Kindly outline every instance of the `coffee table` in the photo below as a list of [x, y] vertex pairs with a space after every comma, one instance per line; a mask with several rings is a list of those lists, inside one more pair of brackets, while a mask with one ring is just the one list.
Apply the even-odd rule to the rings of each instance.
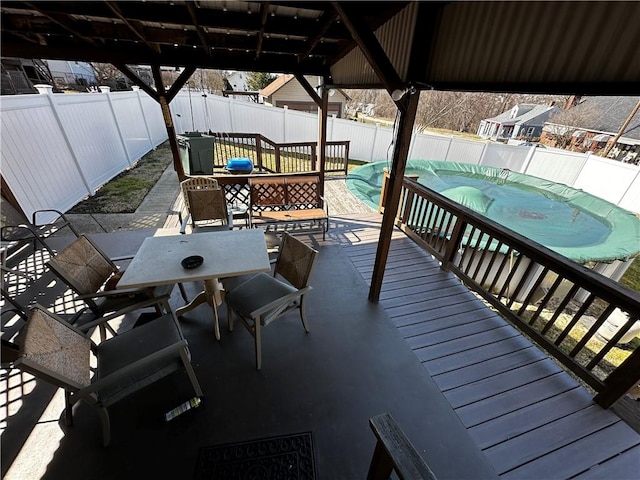
[[[219, 341], [220, 333], [217, 306], [221, 304], [221, 286], [217, 278], [229, 277], [269, 271], [270, 267], [264, 231], [260, 229], [243, 229], [215, 232], [205, 232], [194, 234], [149, 237], [145, 239], [117, 285], [118, 289], [150, 287], [167, 284], [173, 284], [200, 280], [204, 281], [204, 290], [200, 293], [188, 304], [176, 310], [176, 314], [180, 316], [205, 302], [212, 306], [215, 336]], [[182, 259], [198, 254], [204, 258], [202, 265], [192, 269], [186, 269], [181, 264]]]

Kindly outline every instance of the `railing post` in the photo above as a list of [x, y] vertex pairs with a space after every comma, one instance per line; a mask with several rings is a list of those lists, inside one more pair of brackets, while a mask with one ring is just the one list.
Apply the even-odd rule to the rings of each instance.
[[256, 154], [256, 158], [258, 165], [259, 169], [262, 170], [263, 161], [262, 160], [262, 138], [263, 138], [261, 134], [256, 134], [255, 136]]
[[383, 171], [381, 190], [378, 208], [378, 213], [384, 213], [384, 208], [387, 191], [388, 182], [390, 175], [388, 168], [384, 168]]
[[[314, 142], [311, 146], [311, 170], [316, 172], [317, 168], [317, 150], [318, 142]], [[325, 153], [325, 159], [326, 157], [326, 151]], [[325, 150], [326, 148], [326, 143], [325, 145]]]
[[390, 414], [386, 413], [370, 418], [369, 424], [377, 439], [376, 445], [367, 476], [367, 480], [379, 480], [388, 479], [394, 470], [401, 480], [436, 480], [435, 475], [422, 458]]
[[346, 141], [345, 146], [344, 165], [344, 170], [345, 176], [348, 175], [348, 169], [349, 153], [350, 141]]
[[451, 237], [446, 247], [441, 267], [443, 270], [448, 271], [455, 258], [457, 252], [461, 243], [463, 236], [467, 226], [467, 223], [457, 218]]
[[281, 145], [278, 144], [274, 145], [275, 161], [275, 169], [277, 173], [281, 173], [281, 167], [280, 150], [280, 146]]
[[608, 408], [622, 396], [640, 380], [640, 349], [636, 349], [629, 357], [606, 378], [605, 383], [605, 388], [594, 397], [594, 401], [604, 408]]

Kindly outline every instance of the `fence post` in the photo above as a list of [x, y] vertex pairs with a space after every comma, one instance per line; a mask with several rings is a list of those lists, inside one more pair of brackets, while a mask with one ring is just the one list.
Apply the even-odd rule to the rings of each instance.
[[529, 151], [522, 168], [521, 173], [526, 173], [532, 160], [534, 156], [536, 151], [536, 147], [532, 146]]
[[416, 131], [414, 130], [411, 137], [411, 142], [408, 157], [408, 159], [411, 159], [413, 157], [413, 153], [416, 141]]
[[134, 92], [136, 93], [140, 109], [145, 127], [149, 141], [149, 145], [151, 149], [155, 149], [155, 146], [153, 142], [153, 139], [148, 123], [145, 113], [140, 92], [140, 87], [136, 85], [131, 87]]
[[233, 116], [234, 114], [234, 110], [232, 107], [232, 101], [233, 101], [231, 97], [226, 98], [228, 99], [228, 104], [230, 123], [230, 131], [233, 132], [235, 131], [234, 124], [234, 120]]
[[287, 143], [287, 137], [286, 132], [287, 134], [287, 126], [288, 110], [288, 106], [284, 104], [283, 111], [283, 143]]
[[83, 171], [77, 155], [69, 138], [57, 110], [57, 104], [54, 98], [52, 85], [40, 84], [35, 86], [39, 93], [47, 95], [47, 97], [51, 106], [53, 114], [60, 129], [62, 135], [68, 148], [75, 165], [88, 193], [91, 195], [95, 194]]
[[110, 93], [110, 87], [106, 86], [99, 86], [101, 93], [106, 94], [109, 106], [115, 123], [119, 138], [129, 165], [132, 166], [132, 163], [130, 155], [126, 145], [126, 142], [122, 133], [114, 107], [112, 99]]
[[453, 136], [452, 135], [449, 139], [449, 143], [445, 152], [443, 161], [449, 161], [448, 158], [449, 152], [454, 139], [453, 140]]
[[483, 163], [488, 147], [488, 142], [485, 142], [483, 146], [483, 150], [482, 151], [477, 165], [483, 165]]

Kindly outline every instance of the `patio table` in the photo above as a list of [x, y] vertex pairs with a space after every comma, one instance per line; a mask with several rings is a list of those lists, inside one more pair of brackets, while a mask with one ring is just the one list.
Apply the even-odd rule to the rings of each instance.
[[[262, 229], [243, 229], [217, 232], [208, 232], [186, 235], [154, 236], [145, 239], [117, 285], [118, 289], [150, 287], [166, 284], [171, 284], [203, 280], [205, 290], [201, 292], [189, 303], [175, 311], [179, 317], [205, 302], [212, 307], [215, 333], [216, 339], [220, 340], [220, 332], [217, 308], [221, 303], [221, 286], [217, 278], [229, 277], [269, 271], [270, 266], [264, 232]], [[198, 254], [204, 258], [202, 265], [192, 269], [186, 269], [181, 264], [182, 259]]]

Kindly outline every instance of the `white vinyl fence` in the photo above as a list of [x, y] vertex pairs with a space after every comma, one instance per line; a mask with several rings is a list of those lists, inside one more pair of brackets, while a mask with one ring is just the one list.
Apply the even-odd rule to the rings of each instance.
[[[37, 209], [50, 208], [66, 211], [119, 173], [133, 165], [145, 154], [168, 138], [159, 105], [142, 91], [73, 94], [53, 94], [49, 91], [39, 95], [3, 96], [0, 103], [1, 133], [1, 173], [27, 215]], [[444, 160], [506, 168], [582, 189], [634, 212], [640, 212], [640, 167], [590, 155], [552, 149], [532, 148], [467, 140], [447, 136], [413, 133], [409, 159]], [[317, 140], [317, 116], [288, 109], [275, 108], [219, 96], [183, 91], [170, 103], [177, 134], [188, 131], [213, 132], [259, 133], [278, 143]], [[367, 161], [391, 161], [393, 129], [379, 125], [370, 125], [332, 117], [328, 119], [327, 133], [329, 141], [350, 140], [350, 158]]]

